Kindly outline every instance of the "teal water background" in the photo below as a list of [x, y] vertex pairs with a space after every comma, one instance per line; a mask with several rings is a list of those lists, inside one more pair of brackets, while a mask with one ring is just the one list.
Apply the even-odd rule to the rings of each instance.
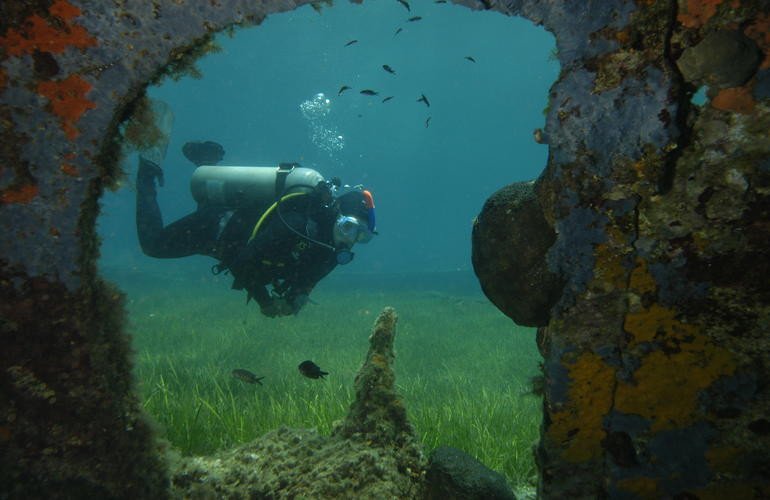
[[[375, 194], [379, 235], [370, 245], [358, 247], [356, 261], [334, 273], [387, 273], [470, 270], [470, 234], [472, 222], [488, 196], [510, 182], [534, 179], [546, 165], [547, 147], [534, 142], [531, 131], [543, 126], [548, 90], [558, 73], [552, 34], [526, 20], [429, 1], [412, 1], [410, 13], [395, 0], [374, 0], [359, 4], [340, 2], [317, 13], [309, 6], [268, 17], [261, 25], [217, 36], [222, 50], [199, 61], [203, 79], [185, 78], [148, 89], [149, 96], [168, 102], [176, 116], [164, 168], [167, 183], [159, 192], [159, 202], [168, 223], [194, 210], [195, 205], [189, 193], [189, 179], [195, 167], [181, 155], [181, 147], [187, 140], [215, 140], [227, 149], [223, 164], [246, 165], [295, 161], [349, 184], [363, 184]], [[134, 228], [133, 190], [129, 188], [105, 195], [99, 227], [103, 240], [103, 264], [196, 273], [209, 271], [209, 258], [159, 262], [141, 255]], [[344, 137], [344, 149], [331, 151], [310, 138], [316, 124], [304, 117], [300, 107], [321, 92], [331, 101], [329, 111], [319, 125]], [[136, 172], [136, 155], [129, 155], [125, 163], [129, 186]], [[364, 87], [381, 93], [373, 98], [358, 93]], [[430, 108], [417, 101], [422, 93], [430, 99]], [[382, 64], [391, 65], [397, 75], [383, 71]], [[353, 88], [337, 95], [342, 84]], [[382, 104], [381, 97], [393, 95], [394, 99]], [[423, 17], [418, 21], [406, 21], [411, 16]]]
[[[314, 290], [311, 303], [298, 316], [273, 320], [261, 316], [255, 304], [245, 305], [245, 293], [230, 291], [231, 277], [211, 274], [212, 259], [204, 257], [164, 260], [144, 257], [137, 242], [134, 214], [136, 155], [129, 153], [124, 164], [127, 178], [122, 189], [104, 196], [98, 230], [102, 239], [101, 271], [128, 292], [129, 330], [134, 336], [138, 379], [143, 403], [172, 442], [186, 453], [207, 453], [251, 439], [280, 423], [328, 429], [349, 405], [353, 378], [366, 349], [366, 337], [377, 313], [383, 306], [396, 306], [401, 318], [397, 340], [397, 381], [427, 450], [441, 444], [459, 446], [521, 485], [535, 478], [531, 452], [539, 420], [539, 400], [524, 395], [539, 363], [532, 329], [519, 328], [485, 299], [471, 269], [471, 225], [487, 197], [506, 184], [536, 178], [545, 166], [548, 148], [533, 141], [532, 131], [543, 125], [549, 87], [558, 75], [553, 36], [526, 20], [425, 1], [411, 1], [411, 13], [395, 0], [370, 0], [361, 5], [343, 2], [317, 12], [308, 6], [269, 17], [259, 26], [217, 36], [221, 50], [197, 62], [203, 79], [185, 78], [148, 89], [149, 96], [167, 102], [176, 116], [164, 167], [166, 183], [159, 191], [159, 202], [167, 223], [196, 209], [188, 188], [194, 166], [181, 155], [181, 147], [188, 140], [214, 140], [226, 148], [225, 165], [250, 165], [294, 161], [349, 184], [363, 184], [374, 193], [379, 234], [369, 245], [358, 245], [353, 263], [339, 267]], [[315, 358], [335, 374], [329, 386], [309, 385], [295, 371], [300, 358]], [[229, 375], [238, 366], [266, 375], [266, 387], [244, 387]], [[330, 101], [322, 113], [310, 116], [301, 109], [322, 93]], [[359, 94], [361, 89], [376, 89], [378, 97]], [[383, 70], [383, 63], [395, 69], [395, 76]], [[432, 106], [416, 101], [423, 93]], [[337, 95], [343, 84], [353, 88]]]

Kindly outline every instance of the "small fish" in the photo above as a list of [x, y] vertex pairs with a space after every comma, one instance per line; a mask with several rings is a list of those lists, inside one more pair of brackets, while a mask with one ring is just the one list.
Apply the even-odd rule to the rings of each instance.
[[420, 16], [413, 16], [415, 17], [411, 17], [406, 21], [410, 22], [413, 22], [421, 20], [423, 18]]
[[344, 85], [339, 89], [338, 94], [339, 95], [340, 95], [345, 91], [350, 89], [352, 88], [346, 85]]
[[409, 3], [405, 0], [396, 0], [401, 4], [409, 11], [411, 11]]
[[369, 89], [365, 89], [359, 92], [364, 95], [373, 96], [378, 95], [378, 92]]
[[476, 63], [476, 60], [471, 56], [466, 56], [463, 58], [471, 62]]
[[400, 27], [398, 28], [397, 29], [394, 34], [394, 37], [404, 30]]
[[382, 103], [384, 103], [392, 99], [393, 99], [394, 96], [388, 96], [383, 99], [382, 98]]
[[435, 0], [435, 2], [433, 3], [440, 4], [444, 4], [448, 2], [445, 0]]
[[346, 47], [350, 46], [358, 42], [358, 40], [356, 39], [354, 39], [349, 41], [345, 44], [345, 48]]
[[423, 94], [421, 94], [421, 97], [416, 101], [419, 102], [424, 102], [428, 108], [429, 106], [430, 108], [430, 103], [427, 97]]
[[431, 118], [430, 116], [428, 117], [427, 118], [425, 122], [425, 128], [428, 128]]
[[232, 376], [244, 382], [252, 384], [257, 384], [262, 385], [261, 380], [265, 377], [258, 377], [253, 373], [247, 370], [241, 368], [232, 370]]
[[381, 66], [383, 67], [382, 68], [389, 73], [393, 74], [395, 75], [396, 73], [389, 65], [385, 64]]
[[298, 368], [301, 374], [306, 377], [314, 379], [322, 378], [326, 375], [328, 375], [328, 372], [322, 371], [319, 366], [310, 360], [306, 360], [299, 364]]

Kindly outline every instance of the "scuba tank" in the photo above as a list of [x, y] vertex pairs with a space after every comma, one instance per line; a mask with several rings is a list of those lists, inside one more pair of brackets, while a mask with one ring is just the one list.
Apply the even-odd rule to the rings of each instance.
[[277, 166], [199, 166], [192, 175], [190, 186], [191, 194], [199, 205], [220, 206], [230, 208], [240, 208], [274, 202], [280, 196], [294, 192], [310, 192], [320, 183], [324, 182], [323, 176], [315, 170], [291, 164], [282, 163]]

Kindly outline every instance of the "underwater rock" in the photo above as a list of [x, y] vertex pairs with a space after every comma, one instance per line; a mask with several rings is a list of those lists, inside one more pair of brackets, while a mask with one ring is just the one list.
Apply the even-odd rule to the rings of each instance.
[[392, 363], [394, 359], [393, 345], [397, 316], [394, 309], [386, 308], [376, 320], [367, 357], [355, 380], [356, 398], [346, 419], [328, 437], [320, 435], [314, 430], [281, 428], [271, 432], [253, 442], [213, 457], [194, 457], [180, 460], [171, 477], [175, 496], [186, 498], [423, 498], [425, 461], [418, 440], [407, 419], [405, 408], [395, 390]]
[[490, 469], [474, 458], [461, 450], [451, 447], [443, 446], [438, 448], [432, 453], [426, 477], [426, 498], [432, 500], [446, 499], [485, 500], [517, 500], [515, 495], [502, 475]]
[[563, 281], [547, 269], [546, 254], [556, 238], [556, 234], [544, 217], [539, 203], [535, 195], [532, 181], [511, 184], [494, 193], [486, 202], [474, 223], [472, 237], [472, 261], [475, 272], [487, 297], [503, 312], [518, 324], [528, 326], [543, 326], [548, 323], [551, 306], [560, 298]]
[[685, 50], [677, 62], [677, 66], [686, 80], [697, 86], [705, 84], [717, 89], [739, 86], [746, 82], [756, 71], [761, 61], [761, 54], [755, 42], [740, 32], [723, 30], [710, 33], [698, 44]]
[[322, 436], [312, 429], [293, 429], [282, 427], [265, 435], [253, 442], [215, 456], [183, 458], [172, 476], [173, 495], [178, 498], [218, 499], [223, 498], [260, 499], [265, 498], [419, 498], [420, 487], [412, 478], [398, 471], [397, 455], [391, 450], [370, 446], [365, 442], [336, 437]]

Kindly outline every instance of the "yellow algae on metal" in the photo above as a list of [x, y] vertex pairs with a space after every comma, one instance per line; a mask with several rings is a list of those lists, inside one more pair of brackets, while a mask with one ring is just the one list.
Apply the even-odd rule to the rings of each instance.
[[610, 244], [603, 243], [596, 246], [595, 250], [595, 254], [597, 261], [594, 272], [595, 278], [595, 283], [598, 283], [601, 288], [608, 291], [610, 290], [621, 289], [625, 287], [626, 277], [627, 270], [623, 267], [622, 256], [616, 247]]
[[692, 422], [696, 412], [699, 392], [707, 388], [721, 376], [730, 375], [734, 372], [736, 364], [732, 353], [710, 341], [697, 325], [684, 323], [676, 319], [675, 311], [658, 305], [654, 305], [642, 311], [628, 314], [624, 325], [626, 330], [632, 336], [629, 347], [644, 342], [654, 343], [659, 348], [639, 358], [640, 364], [631, 381], [619, 383], [615, 397], [615, 409], [621, 412], [643, 416], [651, 421], [652, 432], [684, 426]]
[[637, 258], [635, 266], [631, 273], [629, 284], [629, 288], [634, 292], [641, 295], [647, 293], [651, 293], [655, 292], [657, 286], [654, 279], [648, 270], [646, 261], [639, 258]]
[[602, 426], [602, 420], [610, 409], [612, 402], [612, 393], [615, 382], [615, 369], [609, 366], [595, 353], [585, 352], [567, 367], [570, 380], [568, 391], [568, 401], [564, 409], [551, 413], [551, 424], [547, 432], [549, 438], [563, 447], [563, 459], [575, 463], [599, 458], [602, 453], [601, 442], [606, 434]]
[[661, 306], [656, 303], [648, 308], [627, 314], [624, 323], [624, 330], [633, 336], [628, 346], [633, 346], [643, 342], [659, 341], [668, 345], [687, 339], [695, 333], [695, 326], [677, 320], [675, 311]]
[[720, 473], [731, 473], [738, 472], [741, 466], [738, 458], [742, 455], [743, 451], [739, 448], [734, 446], [721, 446], [709, 449], [705, 452], [705, 456], [711, 470]]
[[736, 499], [767, 498], [760, 494], [758, 495], [752, 484], [740, 481], [726, 481], [728, 482], [713, 483], [706, 487], [701, 489], [695, 489], [691, 492], [700, 500], [721, 500], [733, 498]]
[[619, 480], [616, 484], [616, 487], [620, 490], [636, 494], [640, 498], [659, 498], [658, 487], [658, 480], [648, 477], [636, 477]]
[[625, 242], [627, 236], [620, 227], [611, 225], [605, 228], [607, 237], [607, 241], [596, 245], [594, 251], [596, 259], [596, 264], [594, 268], [594, 275], [593, 286], [597, 287], [606, 291], [625, 289], [628, 275], [628, 270], [623, 262], [628, 246]]
[[622, 262], [621, 257], [613, 246], [606, 244], [598, 244], [595, 250], [597, 264], [594, 271], [595, 281], [602, 289], [609, 290], [621, 288], [625, 285], [625, 271], [622, 266]]

